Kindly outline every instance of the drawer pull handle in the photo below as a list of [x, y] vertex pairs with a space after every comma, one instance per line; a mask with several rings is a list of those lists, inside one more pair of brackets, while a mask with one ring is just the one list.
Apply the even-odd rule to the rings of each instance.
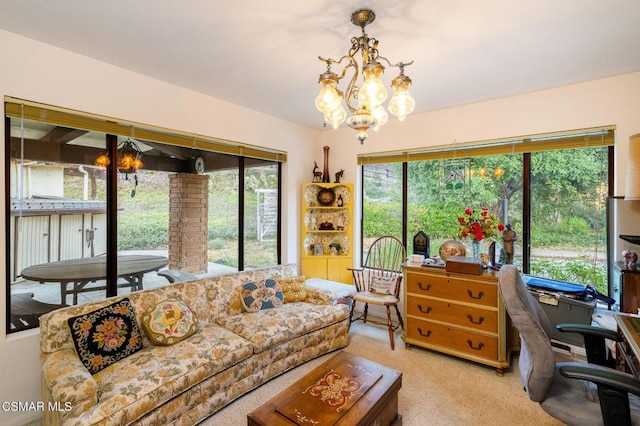
[[473, 343], [469, 338], [467, 341], [468, 346], [472, 349], [480, 351], [484, 347], [484, 343], [480, 342], [476, 348], [475, 346], [474, 348]]
[[431, 287], [431, 285], [430, 283], [425, 286], [424, 287], [422, 282], [418, 282], [418, 284], [419, 288], [425, 291], [429, 291]]
[[418, 306], [419, 311], [423, 313], [428, 314], [432, 311], [432, 307], [430, 307], [430, 306], [425, 309], [423, 307], [420, 303]]
[[478, 296], [474, 296], [471, 290], [467, 290], [468, 296], [474, 299], [482, 299], [484, 295], [483, 291], [480, 291], [478, 294]]
[[428, 330], [426, 334], [424, 333], [420, 327], [418, 327], [418, 331], [421, 336], [425, 337], [429, 337], [431, 334], [431, 330]]
[[484, 317], [482, 316], [479, 317], [478, 321], [474, 321], [473, 316], [470, 314], [468, 314], [467, 317], [471, 323], [480, 325], [481, 324], [484, 322]]

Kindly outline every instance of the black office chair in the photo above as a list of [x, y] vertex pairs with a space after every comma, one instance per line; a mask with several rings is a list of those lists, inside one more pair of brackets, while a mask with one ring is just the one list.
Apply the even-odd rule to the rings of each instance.
[[517, 269], [512, 265], [505, 265], [499, 271], [499, 286], [506, 309], [514, 325], [520, 333], [521, 343], [519, 366], [525, 390], [531, 400], [538, 402], [544, 410], [552, 416], [569, 425], [621, 425], [640, 424], [640, 382], [634, 376], [609, 368], [611, 361], [606, 358], [605, 338], [620, 341], [618, 334], [610, 330], [582, 325], [557, 325], [561, 331], [578, 332], [586, 336], [585, 345], [588, 363], [574, 362], [556, 363], [550, 340], [551, 326], [548, 318], [536, 299], [530, 294]]

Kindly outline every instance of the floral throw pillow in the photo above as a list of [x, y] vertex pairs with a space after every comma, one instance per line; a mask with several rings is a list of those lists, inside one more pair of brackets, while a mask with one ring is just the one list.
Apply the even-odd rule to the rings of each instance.
[[76, 317], [72, 317], [67, 320], [74, 344], [76, 352], [83, 364], [92, 375], [114, 363], [142, 349], [142, 341], [140, 331], [135, 320], [134, 310], [127, 297], [114, 303], [99, 309]]
[[306, 279], [304, 275], [294, 277], [286, 278], [277, 278], [278, 285], [280, 284], [284, 298], [284, 303], [303, 302], [306, 300], [306, 289], [305, 285]]
[[395, 293], [395, 288], [398, 278], [399, 277], [392, 277], [372, 276], [369, 289], [370, 292], [392, 295]]
[[155, 305], [149, 306], [141, 316], [141, 324], [144, 331], [152, 344], [168, 346], [179, 342], [194, 334], [197, 328], [197, 318], [185, 302], [177, 299], [168, 299]]
[[257, 312], [264, 309], [274, 308], [282, 305], [284, 298], [282, 289], [275, 279], [267, 279], [261, 281], [245, 283], [242, 287], [241, 298], [242, 304], [246, 311], [251, 312]]

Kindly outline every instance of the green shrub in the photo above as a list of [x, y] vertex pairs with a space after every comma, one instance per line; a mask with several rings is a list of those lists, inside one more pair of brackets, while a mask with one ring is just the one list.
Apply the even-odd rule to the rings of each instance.
[[121, 223], [118, 227], [118, 250], [125, 250], [161, 249], [168, 247], [168, 231], [167, 226], [168, 220], [159, 218], [145, 218], [145, 220], [130, 220], [125, 224]]

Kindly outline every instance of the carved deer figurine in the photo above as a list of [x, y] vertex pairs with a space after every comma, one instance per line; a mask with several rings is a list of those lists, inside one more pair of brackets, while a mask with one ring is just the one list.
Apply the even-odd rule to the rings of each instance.
[[321, 182], [322, 180], [322, 173], [319, 168], [317, 164], [318, 163], [314, 161], [313, 177], [313, 181], [311, 182]]
[[340, 179], [343, 177], [344, 173], [344, 169], [341, 169], [339, 172], [335, 173], [335, 182], [333, 183], [340, 183]]

